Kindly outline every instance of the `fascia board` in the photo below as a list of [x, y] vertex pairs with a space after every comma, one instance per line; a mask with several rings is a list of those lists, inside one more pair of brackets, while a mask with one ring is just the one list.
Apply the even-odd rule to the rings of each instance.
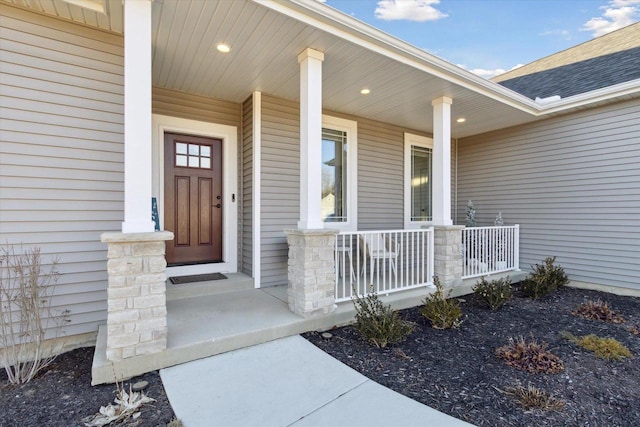
[[543, 106], [538, 115], [539, 116], [561, 112], [589, 105], [589, 104], [612, 100], [620, 97], [637, 94], [640, 95], [640, 79], [636, 79], [630, 81], [607, 87], [565, 98], [558, 101]]

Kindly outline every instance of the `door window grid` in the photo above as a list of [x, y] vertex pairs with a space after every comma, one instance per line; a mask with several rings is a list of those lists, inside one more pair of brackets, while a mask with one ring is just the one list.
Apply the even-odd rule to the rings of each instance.
[[203, 169], [212, 169], [211, 154], [211, 146], [189, 143], [176, 142], [175, 147], [175, 167], [183, 167]]

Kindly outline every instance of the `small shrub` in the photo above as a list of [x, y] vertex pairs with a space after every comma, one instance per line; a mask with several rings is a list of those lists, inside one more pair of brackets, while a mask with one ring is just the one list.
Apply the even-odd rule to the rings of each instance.
[[511, 298], [512, 294], [510, 283], [510, 278], [507, 276], [506, 278], [495, 280], [488, 282], [483, 276], [481, 279], [473, 288], [473, 292], [477, 295], [488, 305], [491, 310], [495, 310], [502, 306]]
[[526, 294], [535, 299], [545, 296], [549, 294], [569, 282], [568, 277], [561, 266], [554, 265], [556, 257], [547, 257], [544, 261], [543, 265], [536, 264], [528, 278], [523, 281], [523, 289]]
[[592, 320], [599, 320], [604, 322], [617, 324], [624, 323], [625, 319], [610, 308], [607, 303], [600, 300], [588, 301], [580, 305], [576, 310], [572, 311], [574, 315]]
[[438, 329], [443, 329], [456, 328], [463, 322], [459, 319], [462, 315], [462, 311], [457, 301], [453, 299], [449, 299], [450, 291], [445, 295], [443, 291], [443, 287], [436, 275], [434, 278], [434, 284], [436, 287], [436, 291], [425, 298], [421, 312], [424, 317], [430, 320], [433, 328]]
[[636, 324], [633, 324], [629, 326], [626, 328], [628, 332], [632, 333], [634, 335], [639, 336], [640, 334], [640, 323]]
[[354, 291], [355, 296], [353, 300], [356, 311], [356, 322], [355, 326], [361, 335], [375, 346], [379, 348], [383, 348], [390, 344], [402, 341], [413, 331], [414, 325], [410, 322], [401, 319], [396, 311], [391, 309], [390, 305], [385, 306], [380, 300], [377, 294], [373, 291], [368, 295], [362, 298]]
[[564, 366], [561, 359], [547, 350], [547, 343], [543, 342], [539, 344], [533, 338], [530, 342], [525, 341], [523, 337], [518, 338], [520, 339], [509, 338], [509, 344], [498, 348], [495, 352], [497, 357], [504, 360], [506, 364], [515, 368], [532, 373], [557, 373], [564, 370]]
[[576, 336], [568, 332], [563, 332], [562, 336], [583, 348], [593, 352], [597, 357], [609, 360], [618, 361], [624, 358], [632, 358], [633, 356], [628, 348], [614, 338], [605, 338], [599, 337], [594, 334], [590, 334], [585, 336]]
[[68, 321], [68, 310], [56, 314], [51, 307], [51, 297], [59, 275], [56, 269], [57, 259], [53, 259], [47, 271], [43, 266], [39, 248], [33, 248], [17, 251], [12, 245], [3, 245], [0, 249], [0, 349], [0, 364], [5, 370], [10, 383], [19, 384], [28, 382], [40, 371], [52, 363], [60, 348], [45, 345], [45, 335], [48, 329], [55, 339], [59, 336], [62, 325]]
[[561, 410], [565, 405], [564, 401], [554, 397], [545, 391], [530, 385], [526, 388], [525, 388], [519, 384], [513, 387], [509, 387], [505, 389], [504, 393], [508, 395], [516, 398], [524, 409], [557, 410]]

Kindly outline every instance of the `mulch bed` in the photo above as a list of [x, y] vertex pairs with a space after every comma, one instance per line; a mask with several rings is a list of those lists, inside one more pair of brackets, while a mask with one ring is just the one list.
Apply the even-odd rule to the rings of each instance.
[[[378, 349], [364, 341], [352, 326], [332, 329], [333, 338], [323, 339], [318, 332], [304, 334], [307, 339], [326, 352], [374, 381], [447, 414], [479, 426], [640, 426], [640, 337], [629, 330], [630, 326], [640, 327], [640, 299], [565, 287], [539, 300], [526, 299], [516, 284], [513, 299], [493, 313], [474, 294], [461, 297], [464, 321], [458, 330], [434, 330], [416, 307], [401, 311], [401, 317], [416, 323], [415, 331], [403, 342], [384, 349]], [[495, 356], [495, 349], [507, 344], [510, 337], [521, 337], [548, 342], [548, 350], [563, 359], [565, 370], [557, 374], [533, 374], [510, 367]], [[560, 331], [568, 331], [576, 335], [594, 334], [604, 337], [613, 337], [628, 347], [636, 358], [616, 362], [603, 360], [560, 336]], [[564, 409], [551, 411], [523, 409], [516, 399], [501, 392], [518, 383], [525, 387], [532, 385], [566, 402]], [[624, 324], [613, 324], [576, 317], [570, 313], [582, 303], [598, 299], [607, 301], [610, 307], [626, 319]]]
[[[20, 385], [9, 385], [4, 368], [0, 372], [0, 427], [55, 426], [77, 427], [84, 426], [82, 419], [97, 413], [101, 407], [112, 403], [116, 394], [115, 384], [91, 386], [91, 366], [94, 350], [93, 346], [74, 350], [58, 356], [53, 363], [28, 383]], [[173, 419], [174, 414], [167, 398], [158, 372], [154, 371], [124, 382], [125, 389], [129, 391], [129, 385], [143, 380], [149, 383], [143, 392], [157, 401], [141, 406], [139, 418], [111, 424], [121, 426], [165, 426]]]

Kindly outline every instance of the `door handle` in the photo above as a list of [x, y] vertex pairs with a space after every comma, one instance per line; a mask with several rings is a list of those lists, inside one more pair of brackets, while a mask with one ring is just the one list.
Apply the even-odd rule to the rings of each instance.
[[217, 208], [221, 208], [221, 204], [219, 203], [215, 205], [212, 205]]

